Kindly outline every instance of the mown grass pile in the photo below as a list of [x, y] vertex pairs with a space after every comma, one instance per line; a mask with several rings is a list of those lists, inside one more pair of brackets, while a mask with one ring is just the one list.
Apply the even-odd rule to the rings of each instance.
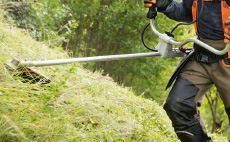
[[[156, 102], [136, 96], [129, 88], [122, 87], [113, 82], [111, 78], [107, 76], [102, 76], [101, 73], [93, 73], [82, 68], [80, 64], [72, 64], [59, 66], [55, 66], [39, 68], [39, 70], [47, 76], [52, 79], [52, 83], [46, 85], [22, 83], [21, 78], [13, 76], [16, 71], [11, 71], [7, 70], [5, 63], [9, 63], [14, 58], [20, 59], [37, 60], [60, 59], [68, 58], [67, 54], [59, 48], [51, 49], [41, 43], [34, 41], [26, 32], [6, 24], [1, 19], [0, 26], [0, 118], [0, 142], [17, 141], [48, 141], [52, 142], [61, 141], [81, 141], [85, 142], [94, 141], [144, 141], [167, 142], [176, 142], [178, 141], [172, 128], [171, 124], [162, 108]], [[224, 142], [225, 138], [215, 136], [214, 139]]]

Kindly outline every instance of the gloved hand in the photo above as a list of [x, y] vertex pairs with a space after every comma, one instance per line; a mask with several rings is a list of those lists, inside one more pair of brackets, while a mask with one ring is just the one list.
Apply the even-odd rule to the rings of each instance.
[[227, 44], [230, 44], [230, 15], [225, 23], [226, 27], [227, 26], [224, 30], [224, 34], [225, 38], [224, 42]]

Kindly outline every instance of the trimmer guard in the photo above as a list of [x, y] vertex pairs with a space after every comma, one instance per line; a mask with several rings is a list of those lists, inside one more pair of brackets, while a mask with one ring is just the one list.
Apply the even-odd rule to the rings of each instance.
[[194, 50], [190, 52], [187, 56], [183, 58], [177, 67], [174, 71], [169, 80], [166, 87], [166, 90], [172, 85], [174, 81], [178, 76], [180, 72], [192, 56], [193, 54], [194, 56], [195, 50]]
[[28, 82], [33, 84], [37, 83], [35, 84], [49, 84], [51, 81], [51, 79], [50, 79], [46, 76], [36, 69], [36, 67], [30, 67], [26, 68], [22, 68], [18, 69], [18, 70], [14, 75], [14, 76], [18, 76], [23, 78], [24, 79], [23, 82], [26, 83]]

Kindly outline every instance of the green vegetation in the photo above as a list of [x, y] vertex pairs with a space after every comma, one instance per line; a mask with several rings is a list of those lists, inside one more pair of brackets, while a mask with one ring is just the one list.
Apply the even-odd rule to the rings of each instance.
[[[93, 73], [82, 68], [80, 64], [75, 64], [40, 68], [38, 69], [52, 79], [52, 83], [48, 85], [30, 84], [22, 83], [20, 77], [14, 77], [13, 74], [17, 71], [9, 72], [4, 64], [9, 62], [14, 58], [38, 60], [69, 58], [60, 48], [51, 49], [40, 43], [35, 41], [23, 30], [15, 28], [0, 21], [0, 36], [1, 40], [0, 45], [0, 71], [0, 78], [1, 82], [0, 87], [0, 141], [4, 142], [13, 141], [150, 141], [163, 142], [178, 141], [173, 131], [169, 120], [161, 107], [156, 102], [136, 96], [129, 88], [121, 87], [114, 83], [110, 77], [106, 76], [101, 76], [101, 73]], [[217, 141], [227, 141], [223, 138], [214, 136]]]
[[[3, 22], [3, 13], [0, 17], [0, 102], [0, 141], [123, 141], [178, 141], [172, 129], [171, 124], [161, 106], [167, 97], [168, 92], [164, 91], [165, 85], [179, 59], [146, 58], [122, 61], [105, 62], [85, 64], [74, 64], [39, 68], [40, 71], [52, 79], [52, 83], [48, 85], [22, 83], [24, 79], [13, 75], [19, 71], [9, 72], [4, 63], [9, 63], [13, 58], [33, 60], [39, 60], [60, 59], [74, 57], [144, 52], [148, 52], [141, 43], [140, 35], [143, 28], [149, 21], [145, 17], [147, 11], [143, 7], [142, 1], [114, 0], [116, 1], [100, 0], [85, 1], [81, 0], [40, 0], [35, 3], [29, 0], [25, 3], [17, 2], [21, 0], [6, 0], [1, 6], [5, 9], [4, 17], [7, 22]], [[227, 141], [222, 135], [229, 136], [227, 129], [227, 116], [223, 115], [224, 109], [215, 88], [207, 94], [212, 103], [212, 108], [218, 101], [214, 118], [208, 100], [204, 100], [201, 110], [209, 132], [216, 133], [211, 137], [218, 142]], [[175, 25], [174, 21], [168, 19], [160, 13], [156, 20], [156, 27], [162, 32], [169, 30]], [[177, 41], [193, 36], [192, 27], [178, 27], [175, 34]], [[159, 40], [148, 30], [145, 36], [147, 44], [154, 48]], [[21, 28], [14, 28], [13, 24]], [[211, 123], [216, 119], [215, 124]]]
[[[143, 1], [115, 0], [111, 1], [105, 0], [95, 0], [91, 1], [79, 0], [53, 0], [49, 1], [45, 0], [40, 0], [36, 3], [23, 3], [19, 6], [12, 4], [4, 4], [9, 6], [11, 6], [7, 19], [19, 27], [27, 29], [30, 32], [31, 36], [40, 41], [48, 41], [50, 47], [60, 46], [73, 57], [92, 56], [107, 55], [149, 52], [149, 50], [145, 49], [141, 42], [141, 32], [145, 26], [149, 21], [146, 17], [147, 9], [143, 8]], [[105, 75], [109, 74], [115, 81], [126, 86], [132, 87], [136, 94], [141, 95], [148, 98], [152, 98], [162, 103], [167, 94], [163, 91], [165, 87], [157, 84], [165, 84], [168, 76], [163, 76], [162, 72], [170, 66], [173, 66], [167, 71], [172, 72], [172, 67], [174, 67], [179, 60], [171, 59], [167, 60], [163, 60], [159, 58], [143, 58], [126, 61], [118, 61], [91, 63], [84, 64], [84, 67], [93, 71], [103, 70], [103, 74]], [[159, 13], [156, 23], [157, 28], [162, 32], [165, 30], [170, 30], [175, 25], [174, 21], [170, 20], [163, 15]], [[151, 32], [150, 26], [146, 32], [145, 39], [146, 43], [151, 47], [155, 47], [157, 43], [157, 37]], [[186, 35], [191, 29], [187, 29], [180, 28], [176, 31], [177, 39], [182, 38], [183, 39], [182, 35]]]

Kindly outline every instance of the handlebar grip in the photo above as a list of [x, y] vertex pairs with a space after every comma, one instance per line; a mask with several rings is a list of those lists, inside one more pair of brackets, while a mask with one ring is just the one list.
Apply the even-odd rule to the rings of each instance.
[[156, 15], [157, 17], [156, 5], [152, 5], [152, 7], [150, 7], [148, 13], [147, 14], [147, 18], [151, 19], [155, 19]]
[[222, 55], [226, 53], [230, 50], [230, 44], [227, 44], [225, 48], [222, 50], [218, 50], [212, 47], [197, 39], [193, 38], [189, 38], [184, 40], [185, 41], [180, 42], [174, 41], [174, 39], [173, 38], [168, 36], [167, 34], [163, 34], [157, 31], [154, 25], [154, 23], [155, 19], [151, 19], [150, 21], [150, 25], [153, 32], [161, 39], [166, 43], [177, 46], [182, 46], [190, 42], [196, 43], [197, 44], [208, 50], [213, 53], [217, 55]]
[[147, 14], [147, 18], [151, 19], [155, 19], [156, 15], [157, 17], [156, 4], [156, 0], [144, 0], [144, 7], [149, 8], [149, 10]]

